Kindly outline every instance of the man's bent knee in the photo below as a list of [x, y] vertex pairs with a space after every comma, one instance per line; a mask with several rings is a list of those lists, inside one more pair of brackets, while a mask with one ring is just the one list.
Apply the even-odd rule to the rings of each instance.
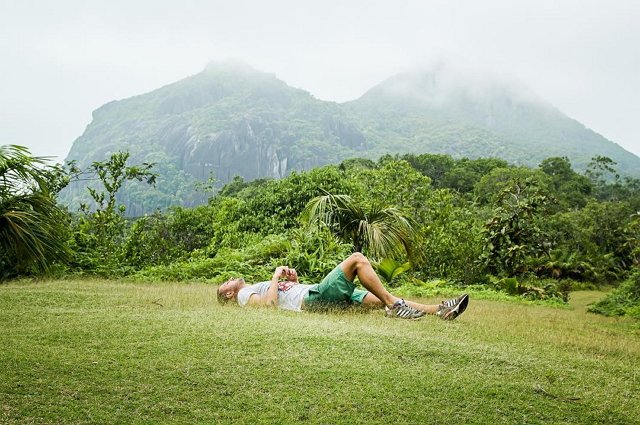
[[352, 259], [357, 260], [365, 259], [366, 261], [366, 256], [360, 252], [353, 252], [348, 258]]
[[353, 280], [357, 274], [357, 270], [370, 262], [368, 260], [361, 252], [355, 252], [345, 259], [340, 265], [340, 266], [348, 280], [353, 281]]
[[359, 252], [355, 252], [348, 257], [348, 262], [352, 264], [354, 268], [358, 268], [364, 266], [370, 265], [370, 263], [367, 257], [361, 253]]

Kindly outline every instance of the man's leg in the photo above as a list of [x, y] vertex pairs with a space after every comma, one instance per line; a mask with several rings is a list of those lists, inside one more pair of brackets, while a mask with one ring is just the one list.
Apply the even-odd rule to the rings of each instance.
[[356, 277], [358, 277], [362, 285], [371, 293], [385, 305], [391, 305], [400, 299], [392, 295], [385, 289], [367, 258], [363, 254], [356, 252], [351, 255], [340, 264], [342, 270], [348, 280], [353, 282]]
[[[405, 300], [406, 304], [415, 309], [422, 311], [427, 314], [436, 314], [440, 305], [431, 305], [421, 304], [413, 301]], [[368, 293], [364, 298], [361, 305], [364, 307], [381, 308], [386, 305], [372, 293]]]
[[[354, 253], [340, 264], [345, 276], [352, 282], [357, 276], [362, 284], [369, 292], [362, 301], [362, 306], [375, 307], [382, 307], [391, 305], [400, 299], [387, 291], [367, 258], [362, 253]], [[441, 305], [428, 305], [406, 300], [405, 303], [411, 307], [427, 314], [437, 314]]]
[[[362, 253], [354, 253], [340, 264], [345, 276], [352, 282], [357, 276], [361, 283], [370, 293], [365, 296], [362, 303], [363, 305], [372, 306], [390, 306], [400, 299], [386, 290], [368, 259]], [[438, 305], [426, 305], [417, 303], [410, 301], [404, 301], [411, 307], [429, 314], [435, 314], [438, 310]]]

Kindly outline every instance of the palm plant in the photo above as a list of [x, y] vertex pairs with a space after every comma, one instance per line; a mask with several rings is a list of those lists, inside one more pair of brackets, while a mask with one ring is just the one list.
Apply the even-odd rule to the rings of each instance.
[[414, 228], [409, 219], [404, 216], [400, 210], [392, 207], [385, 208], [378, 206], [367, 207], [357, 202], [348, 195], [336, 195], [328, 193], [310, 200], [302, 213], [301, 219], [308, 229], [326, 226], [338, 237], [352, 243], [354, 252], [360, 252], [365, 248], [370, 255], [378, 258], [387, 257], [396, 257], [404, 254], [404, 250], [409, 250], [412, 242], [417, 236]]
[[402, 263], [391, 258], [385, 258], [380, 262], [374, 264], [377, 274], [384, 279], [387, 284], [391, 284], [397, 276], [411, 269], [411, 262], [406, 262]]
[[46, 165], [46, 158], [33, 157], [26, 148], [14, 145], [0, 146], [0, 278], [13, 274], [19, 269], [32, 265], [41, 270], [47, 269], [51, 261], [65, 257], [67, 253], [63, 213], [56, 205], [50, 190], [52, 179]]

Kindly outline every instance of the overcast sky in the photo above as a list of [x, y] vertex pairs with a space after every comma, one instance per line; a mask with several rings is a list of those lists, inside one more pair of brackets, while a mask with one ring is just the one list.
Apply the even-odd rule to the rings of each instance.
[[432, 1], [343, 1], [141, 0], [58, 0], [54, 1], [0, 0], [0, 144], [19, 144], [27, 146], [37, 155], [55, 156], [60, 162], [91, 120], [91, 112], [108, 101], [141, 94], [201, 71], [209, 60], [241, 59], [257, 69], [273, 73], [290, 85], [307, 90], [319, 99], [341, 101], [356, 99], [374, 85], [393, 74], [435, 62], [446, 62], [463, 69], [487, 71], [523, 83], [563, 112], [630, 151], [640, 155], [640, 0]]

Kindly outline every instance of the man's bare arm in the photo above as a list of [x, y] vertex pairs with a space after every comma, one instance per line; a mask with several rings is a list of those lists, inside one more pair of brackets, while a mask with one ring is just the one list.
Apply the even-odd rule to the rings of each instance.
[[289, 268], [285, 266], [278, 266], [275, 270], [270, 283], [269, 288], [266, 293], [262, 296], [255, 294], [251, 295], [247, 303], [248, 305], [261, 306], [259, 305], [277, 307], [278, 303], [278, 287], [279, 281], [281, 277], [286, 277], [289, 273]]

